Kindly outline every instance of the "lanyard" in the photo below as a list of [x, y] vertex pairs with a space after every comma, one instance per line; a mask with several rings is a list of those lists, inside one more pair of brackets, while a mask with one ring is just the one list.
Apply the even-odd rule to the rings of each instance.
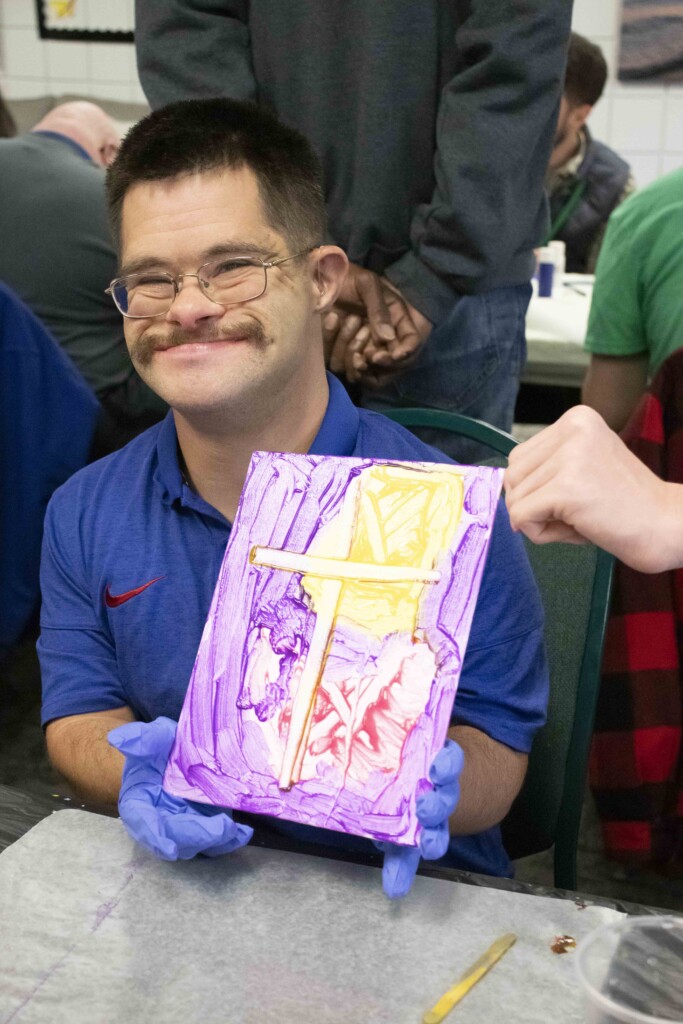
[[555, 219], [551, 225], [549, 233], [546, 239], [542, 244], [546, 246], [550, 240], [558, 237], [559, 233], [564, 227], [576, 209], [587, 187], [587, 178], [579, 178], [574, 185], [571, 193]]

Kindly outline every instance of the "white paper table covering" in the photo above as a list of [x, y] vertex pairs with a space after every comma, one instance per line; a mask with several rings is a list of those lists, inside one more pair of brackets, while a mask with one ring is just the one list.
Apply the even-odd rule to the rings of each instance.
[[457, 1024], [578, 1022], [583, 1019], [571, 953], [559, 956], [549, 949], [555, 936], [568, 933], [579, 940], [600, 923], [623, 916], [617, 911], [590, 906], [580, 910], [576, 903], [418, 877], [409, 898], [396, 904], [384, 898], [377, 869], [253, 847], [216, 860], [167, 863], [154, 859], [130, 840], [119, 821], [79, 811], [62, 811], [45, 819], [0, 856], [0, 1021], [15, 1024], [181, 1022], [189, 1024], [413, 1024], [503, 932], [515, 931], [519, 941], [452, 1014]]
[[560, 296], [555, 298], [540, 298], [534, 295], [530, 301], [526, 317], [526, 331], [527, 341], [542, 341], [573, 344], [583, 346], [587, 331], [592, 291], [587, 288], [587, 294], [580, 294], [565, 287]]

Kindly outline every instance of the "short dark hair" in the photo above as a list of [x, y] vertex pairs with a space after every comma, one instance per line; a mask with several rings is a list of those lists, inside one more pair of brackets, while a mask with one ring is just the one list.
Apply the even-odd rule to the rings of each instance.
[[298, 249], [320, 243], [325, 237], [326, 219], [321, 166], [307, 139], [297, 131], [284, 125], [270, 112], [252, 103], [217, 98], [175, 102], [152, 113], [137, 123], [126, 136], [107, 174], [107, 194], [112, 232], [119, 245], [123, 201], [128, 190], [138, 183], [172, 179], [196, 173], [247, 167], [255, 174], [268, 222]]
[[607, 64], [601, 49], [579, 34], [572, 32], [570, 36], [564, 91], [567, 98], [572, 105], [595, 104], [600, 99], [607, 79]]

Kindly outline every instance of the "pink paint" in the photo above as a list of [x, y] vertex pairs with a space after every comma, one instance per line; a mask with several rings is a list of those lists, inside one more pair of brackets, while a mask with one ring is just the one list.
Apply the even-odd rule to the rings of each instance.
[[[253, 457], [198, 652], [164, 782], [166, 790], [178, 796], [404, 844], [415, 844], [418, 826], [414, 811], [416, 794], [425, 786], [430, 762], [445, 740], [502, 481], [501, 469], [467, 468], [464, 512], [451, 549], [441, 558], [439, 582], [424, 587], [415, 635], [397, 632], [383, 638], [338, 617], [316, 698], [299, 780], [290, 790], [279, 789], [277, 780], [296, 690], [317, 620], [298, 574], [249, 564], [249, 554], [254, 545], [307, 554], [321, 527], [333, 527], [350, 484], [373, 460], [256, 453]], [[425, 472], [443, 467], [409, 463]]]

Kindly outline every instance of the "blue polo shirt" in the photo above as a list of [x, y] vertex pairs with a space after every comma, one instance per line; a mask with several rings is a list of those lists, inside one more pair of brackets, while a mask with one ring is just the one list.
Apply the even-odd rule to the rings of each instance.
[[[46, 515], [41, 572], [42, 599], [41, 636], [38, 644], [43, 684], [42, 721], [129, 705], [139, 719], [149, 721], [163, 714], [178, 720], [230, 530], [230, 523], [184, 483], [178, 462], [175, 424], [171, 412], [164, 421], [142, 434], [126, 447], [78, 472], [52, 496]], [[454, 708], [453, 722], [471, 725], [516, 750], [528, 753], [534, 733], [545, 720], [548, 682], [543, 646], [541, 604], [520, 538], [511, 531], [505, 508], [500, 502]], [[421, 442], [403, 427], [378, 414], [355, 408], [338, 380], [329, 377], [330, 397], [326, 413], [310, 454], [449, 462], [446, 456]], [[473, 837], [454, 837], [446, 861], [464, 869], [499, 875], [512, 874], [497, 827]], [[339, 846], [364, 848], [368, 840], [282, 821], [270, 822], [284, 832]]]

